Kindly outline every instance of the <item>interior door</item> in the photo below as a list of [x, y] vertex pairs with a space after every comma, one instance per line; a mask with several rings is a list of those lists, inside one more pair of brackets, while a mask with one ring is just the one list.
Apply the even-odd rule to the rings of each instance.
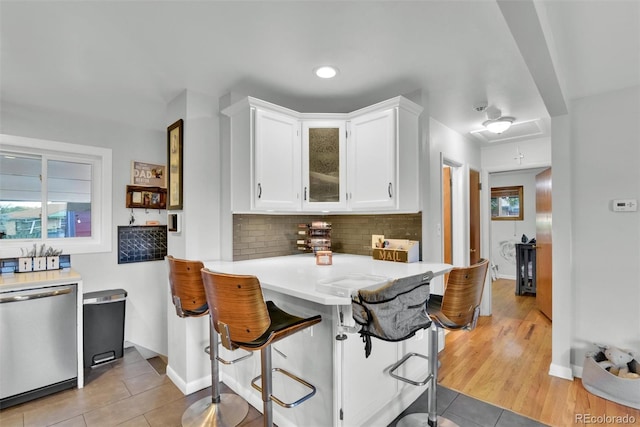
[[452, 252], [452, 193], [451, 168], [448, 166], [444, 166], [442, 171], [443, 199], [443, 262], [445, 263], [452, 264], [453, 257]]
[[552, 319], [552, 231], [551, 227], [552, 223], [552, 179], [551, 168], [550, 168], [536, 175], [536, 300], [538, 308], [542, 313], [550, 319]]
[[469, 248], [470, 254], [469, 261], [470, 265], [478, 263], [481, 257], [480, 254], [480, 198], [480, 173], [470, 168], [469, 173], [469, 230], [470, 234], [469, 239]]

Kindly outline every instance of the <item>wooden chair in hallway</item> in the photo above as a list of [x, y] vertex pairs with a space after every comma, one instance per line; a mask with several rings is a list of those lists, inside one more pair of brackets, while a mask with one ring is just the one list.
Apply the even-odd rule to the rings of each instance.
[[409, 414], [398, 421], [397, 427], [437, 426], [444, 427], [449, 427], [457, 425], [446, 418], [437, 416], [436, 409], [436, 390], [438, 374], [438, 327], [450, 330], [465, 330], [470, 331], [475, 328], [479, 314], [481, 301], [489, 264], [489, 259], [482, 259], [477, 263], [468, 267], [454, 267], [449, 274], [443, 296], [431, 295], [427, 307], [427, 312], [431, 320], [429, 359], [432, 375], [432, 383], [427, 390], [429, 414], [419, 413]]
[[[209, 355], [211, 363], [211, 377], [212, 387], [211, 396], [203, 398], [192, 404], [184, 413], [182, 417], [182, 427], [209, 426], [221, 427], [236, 426], [245, 418], [248, 412], [248, 403], [238, 395], [226, 393], [220, 394], [219, 369], [218, 360], [227, 363], [233, 363], [242, 360], [251, 355], [238, 358], [232, 361], [220, 360], [218, 353], [218, 336], [211, 324], [210, 319], [210, 344], [205, 350]], [[191, 317], [211, 316], [201, 275], [201, 270], [204, 266], [202, 262], [174, 258], [173, 256], [166, 256], [169, 272], [169, 281], [172, 299], [177, 315], [182, 318]]]
[[[286, 408], [294, 407], [312, 397], [316, 391], [314, 386], [281, 368], [271, 368], [271, 345], [287, 337], [321, 321], [320, 315], [304, 318], [292, 315], [280, 309], [271, 301], [265, 302], [258, 277], [247, 275], [236, 275], [217, 273], [203, 268], [202, 275], [208, 303], [212, 313], [212, 323], [221, 336], [223, 346], [229, 349], [241, 348], [250, 351], [261, 351], [261, 375], [253, 379], [252, 386], [261, 392], [263, 404], [263, 425], [269, 427], [273, 425], [273, 401]], [[272, 395], [272, 370], [286, 375], [309, 389], [309, 393], [292, 403], [286, 403]], [[255, 383], [261, 378], [261, 387]]]

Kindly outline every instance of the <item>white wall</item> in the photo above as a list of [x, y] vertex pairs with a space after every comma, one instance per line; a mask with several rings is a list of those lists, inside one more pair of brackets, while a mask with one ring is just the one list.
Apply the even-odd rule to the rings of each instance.
[[[125, 340], [160, 354], [166, 354], [167, 348], [166, 321], [166, 296], [165, 292], [166, 276], [163, 261], [123, 264], [117, 264], [117, 225], [129, 225], [130, 209], [125, 208], [125, 190], [130, 181], [131, 160], [136, 160], [159, 164], [166, 164], [166, 129], [143, 129], [120, 123], [108, 122], [86, 117], [10, 104], [2, 103], [0, 133], [78, 144], [111, 148], [113, 152], [113, 199], [112, 252], [71, 256], [72, 267], [82, 275], [85, 292], [117, 288], [125, 289], [128, 293], [125, 318]], [[164, 211], [135, 209], [136, 224], [143, 224], [147, 220], [158, 220], [166, 224], [166, 215]]]
[[[183, 179], [183, 210], [178, 212], [182, 215], [182, 232], [168, 234], [168, 253], [178, 258], [205, 260], [220, 258], [221, 250], [220, 234], [221, 172], [221, 159], [219, 137], [218, 102], [206, 95], [191, 91], [185, 90], [170, 102], [167, 107], [167, 123], [171, 124], [180, 119], [184, 120], [183, 139], [184, 160]], [[210, 359], [203, 349], [209, 344], [209, 316], [194, 318], [178, 318], [171, 302], [168, 300], [165, 308], [167, 327], [162, 329], [169, 341], [167, 374], [183, 393], [188, 394], [211, 385]], [[169, 297], [169, 289], [165, 275], [164, 288]]]
[[[572, 279], [571, 284], [574, 308], [572, 354], [572, 364], [582, 366], [585, 352], [592, 350], [594, 342], [615, 345], [640, 351], [640, 212], [617, 213], [612, 211], [611, 202], [617, 198], [640, 199], [640, 119], [640, 86], [632, 88], [576, 100], [571, 103], [571, 149], [570, 164], [572, 192], [572, 236], [571, 241]], [[554, 176], [564, 165], [556, 165], [554, 159]]]
[[523, 220], [498, 220], [490, 222], [491, 234], [491, 261], [497, 268], [499, 277], [516, 280], [516, 263], [515, 244], [520, 243], [523, 233], [529, 240], [536, 237], [536, 191], [535, 176], [543, 169], [529, 169], [520, 171], [506, 172], [497, 172], [489, 175], [489, 187], [523, 186], [523, 202], [521, 206], [523, 210]]
[[[469, 233], [469, 218], [468, 211], [469, 189], [468, 181], [469, 169], [481, 170], [480, 152], [479, 144], [466, 138], [434, 119], [430, 117], [429, 126], [428, 164], [423, 167], [428, 173], [426, 184], [425, 203], [423, 213], [423, 258], [436, 261], [443, 259], [441, 225], [442, 227], [442, 183], [441, 158], [460, 164], [460, 174], [463, 179], [460, 187], [459, 196], [464, 202], [464, 211], [458, 216], [460, 225], [458, 235], [454, 229], [454, 239], [459, 248], [464, 248], [466, 258], [456, 264], [463, 265], [468, 263]], [[438, 293], [443, 291], [443, 285], [441, 280], [434, 280], [433, 291]], [[486, 256], [482, 252], [480, 256]]]

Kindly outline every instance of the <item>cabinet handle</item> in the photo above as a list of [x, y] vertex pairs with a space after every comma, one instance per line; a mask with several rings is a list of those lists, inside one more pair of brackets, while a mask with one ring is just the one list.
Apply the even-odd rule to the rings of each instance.
[[258, 183], [258, 199], [262, 198], [261, 197], [262, 192], [262, 188], [260, 183]]
[[392, 198], [393, 197], [392, 192], [392, 185], [391, 181], [388, 185], [388, 190], [389, 198]]
[[304, 199], [302, 200], [306, 201], [307, 199], [307, 187], [304, 187]]
[[45, 291], [26, 295], [22, 294], [14, 295], [10, 297], [0, 298], [0, 304], [16, 302], [21, 302], [36, 299], [51, 297], [68, 294], [72, 292], [72, 288], [68, 287], [63, 289], [58, 289], [51, 291]]

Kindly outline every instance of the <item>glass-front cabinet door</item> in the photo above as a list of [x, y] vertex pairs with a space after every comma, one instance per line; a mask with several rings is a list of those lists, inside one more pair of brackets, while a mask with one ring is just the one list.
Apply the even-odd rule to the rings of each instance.
[[317, 121], [313, 120], [303, 122], [303, 143], [302, 164], [303, 186], [303, 209], [318, 211], [328, 210], [332, 211], [346, 209], [346, 157], [345, 134], [346, 130], [345, 121]]

